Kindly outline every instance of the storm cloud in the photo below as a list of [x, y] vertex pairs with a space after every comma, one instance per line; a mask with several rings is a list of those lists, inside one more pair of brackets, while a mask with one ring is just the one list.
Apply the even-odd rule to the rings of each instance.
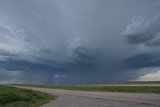
[[[0, 3], [0, 83], [23, 83], [56, 84], [86, 83], [89, 82], [102, 82], [125, 81], [133, 80], [146, 74], [141, 70], [153, 67], [159, 67], [160, 61], [159, 53], [160, 51], [159, 47], [160, 45], [159, 41], [160, 33], [160, 6], [160, 2], [157, 0], [152, 1], [148, 0], [135, 1], [129, 0], [86, 0], [32, 0], [1, 0]], [[150, 69], [148, 73], [152, 72]]]
[[126, 37], [128, 43], [139, 44], [143, 44], [147, 46], [158, 46], [160, 45], [159, 41], [160, 41], [160, 14], [156, 15], [153, 19], [146, 21], [141, 17], [137, 18], [137, 20], [133, 20], [132, 23], [133, 24], [128, 25], [126, 31], [125, 30], [124, 34]]
[[160, 14], [159, 14], [152, 18], [153, 19], [147, 20], [145, 21], [143, 17], [140, 17], [133, 21], [132, 22], [131, 24], [127, 26], [127, 28], [124, 33], [123, 33], [127, 42], [127, 43], [131, 44], [135, 44], [137, 47], [141, 47], [139, 49], [143, 50], [144, 52], [139, 53], [139, 54], [128, 59], [126, 63], [128, 64], [128, 67], [137, 68], [149, 67], [156, 66], [158, 67], [160, 64], [160, 59], [159, 55], [160, 51], [159, 45], [160, 47], [160, 39], [159, 41], [160, 35]]

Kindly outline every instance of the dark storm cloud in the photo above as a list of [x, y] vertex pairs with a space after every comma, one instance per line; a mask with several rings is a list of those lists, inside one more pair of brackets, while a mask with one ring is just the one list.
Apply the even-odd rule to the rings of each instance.
[[[160, 46], [160, 13], [153, 18], [149, 20], [145, 21], [142, 17], [138, 18], [137, 20], [132, 22], [132, 24], [128, 25], [128, 26], [125, 32], [124, 31], [124, 35], [127, 41], [127, 43], [134, 44], [138, 46], [136, 47], [140, 47], [140, 45], [143, 46], [139, 49], [143, 49], [147, 51], [140, 53], [137, 55], [127, 59], [126, 62], [126, 67], [131, 68], [129, 69], [134, 69], [148, 67], [159, 67], [160, 65], [160, 59], [159, 55], [160, 53], [159, 49], [160, 50], [159, 46]], [[154, 47], [158, 47], [156, 48], [154, 50]]]
[[[151, 59], [158, 58], [158, 56], [148, 52], [156, 51], [151, 46], [159, 46], [159, 37], [160, 25], [159, 21], [160, 19], [158, 14], [160, 7], [158, 0], [152, 0], [154, 1], [146, 0], [137, 1], [127, 0], [85, 0], [31, 0], [0, 0], [0, 70], [0, 81], [3, 83], [49, 83], [53, 84], [66, 83], [76, 83], [116, 81], [125, 81], [137, 78], [140, 75], [128, 75], [128, 70], [131, 70], [135, 68], [141, 68], [145, 67], [156, 66], [156, 61]], [[130, 21], [140, 15], [146, 18], [150, 18], [150, 20], [146, 22], [141, 18], [129, 25]], [[141, 59], [146, 61], [146, 63], [142, 63]], [[139, 44], [135, 46], [129, 44]], [[142, 47], [145, 52], [141, 52]], [[125, 36], [128, 43], [124, 40]], [[155, 63], [152, 66], [151, 63]], [[125, 29], [128, 24], [126, 31]], [[141, 44], [145, 45], [140, 46]]]
[[130, 43], [135, 44], [139, 44], [141, 43], [146, 45], [147, 46], [159, 46], [160, 44], [160, 40], [159, 42], [160, 38], [160, 14], [156, 15], [153, 19], [146, 21], [142, 18], [142, 17], [138, 19], [137, 20], [132, 22], [132, 24], [128, 26], [126, 32], [125, 30], [124, 34], [126, 37], [127, 42]]
[[131, 57], [127, 59], [125, 63], [126, 63], [126, 67], [129, 69], [138, 69], [148, 67], [159, 67], [160, 65], [160, 55], [159, 57], [160, 52], [154, 52], [152, 53], [145, 53]]

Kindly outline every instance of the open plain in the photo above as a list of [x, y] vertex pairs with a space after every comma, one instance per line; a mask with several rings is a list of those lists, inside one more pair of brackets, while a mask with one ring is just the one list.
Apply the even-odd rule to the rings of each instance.
[[93, 92], [79, 91], [67, 90], [57, 89], [39, 88], [33, 87], [29, 87], [17, 86], [20, 88], [25, 88], [43, 92], [56, 95], [55, 94], [59, 95], [59, 96], [56, 100], [52, 101], [47, 104], [46, 104], [41, 107], [160, 107], [160, 94], [151, 93], [147, 94], [137, 93], [126, 93], [108, 92]]

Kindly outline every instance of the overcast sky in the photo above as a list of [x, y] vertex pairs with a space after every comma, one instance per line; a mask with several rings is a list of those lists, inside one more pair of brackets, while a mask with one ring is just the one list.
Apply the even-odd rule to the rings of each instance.
[[160, 80], [160, 0], [0, 0], [0, 83], [23, 83], [56, 84], [86, 83], [103, 82], [130, 81], [145, 81]]

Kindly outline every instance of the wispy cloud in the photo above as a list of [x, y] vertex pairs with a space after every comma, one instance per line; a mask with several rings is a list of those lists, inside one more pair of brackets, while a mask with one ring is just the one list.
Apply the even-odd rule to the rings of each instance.
[[127, 26], [127, 28], [125, 32], [124, 31], [124, 35], [126, 38], [128, 43], [139, 44], [143, 44], [147, 46], [158, 46], [158, 48], [160, 44], [159, 40], [160, 41], [160, 14], [156, 15], [153, 19], [146, 21], [145, 20], [143, 17], [140, 17], [135, 20], [133, 20], [131, 24]]

